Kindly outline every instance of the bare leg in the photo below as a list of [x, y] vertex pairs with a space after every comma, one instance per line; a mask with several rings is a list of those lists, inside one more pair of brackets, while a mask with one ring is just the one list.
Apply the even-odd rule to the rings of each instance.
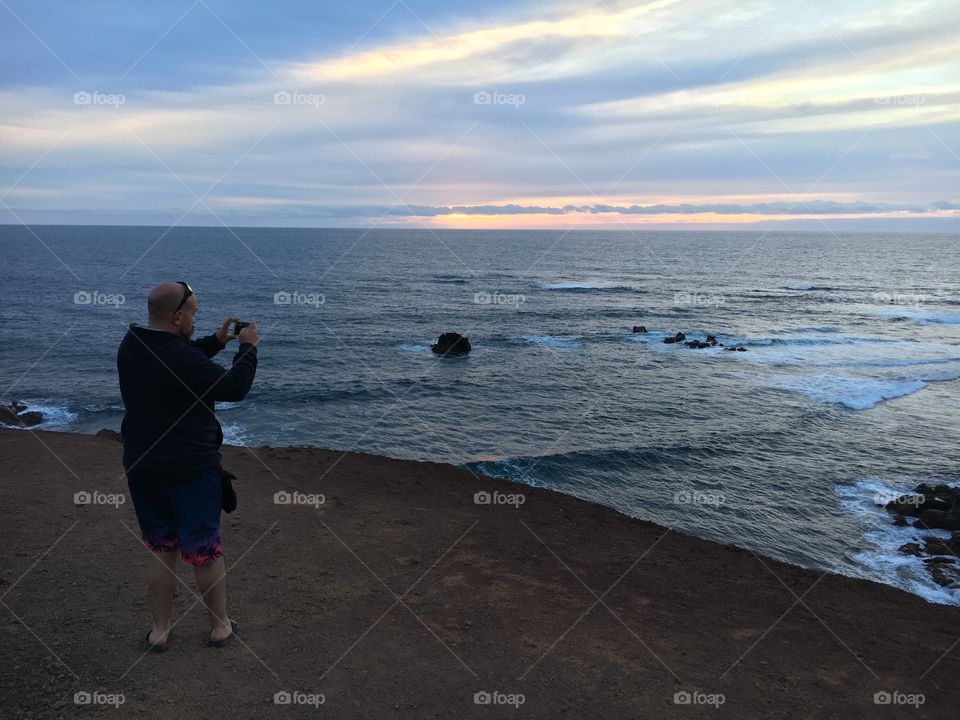
[[170, 617], [176, 583], [177, 563], [179, 550], [157, 553], [151, 553], [154, 557], [150, 564], [148, 575], [149, 598], [153, 624], [149, 637], [150, 642], [156, 644], [162, 644], [167, 641], [170, 629]]
[[195, 566], [196, 580], [205, 604], [209, 612], [211, 621], [211, 632], [210, 639], [215, 641], [224, 639], [230, 635], [232, 631], [226, 608], [226, 575], [224, 558], [222, 556], [208, 566]]

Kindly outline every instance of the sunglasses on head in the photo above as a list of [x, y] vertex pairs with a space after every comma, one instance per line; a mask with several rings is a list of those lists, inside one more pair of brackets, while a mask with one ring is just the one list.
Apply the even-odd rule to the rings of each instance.
[[183, 281], [175, 281], [179, 284], [183, 286], [183, 294], [179, 304], [174, 310], [174, 314], [182, 308], [186, 302], [194, 293], [192, 289], [189, 284]]

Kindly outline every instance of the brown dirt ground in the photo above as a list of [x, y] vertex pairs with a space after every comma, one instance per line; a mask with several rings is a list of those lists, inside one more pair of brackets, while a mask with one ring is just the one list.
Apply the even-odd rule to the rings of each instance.
[[[485, 478], [445, 465], [305, 448], [225, 449], [225, 466], [238, 474], [239, 509], [223, 521], [231, 613], [241, 624], [241, 641], [223, 651], [205, 647], [207, 620], [186, 567], [173, 612], [178, 621], [168, 653], [144, 655], [139, 645], [149, 626], [144, 577], [149, 555], [140, 542], [132, 505], [74, 505], [77, 490], [125, 493], [120, 444], [107, 438], [59, 433], [1, 430], [0, 540], [9, 552], [0, 574], [0, 717], [11, 717], [236, 718], [698, 718], [957, 718], [960, 714], [960, 608], [937, 606], [886, 586], [808, 570], [674, 532], [571, 497]], [[275, 491], [322, 493], [327, 501], [319, 508], [274, 504]], [[476, 505], [472, 494], [481, 490], [525, 494], [522, 507]], [[124, 693], [121, 708], [73, 703], [75, 692]], [[921, 707], [875, 705], [875, 692], [923, 693]], [[275, 692], [323, 694], [323, 706], [274, 705]], [[675, 692], [723, 694], [723, 705], [676, 704]], [[523, 705], [474, 703], [475, 692], [523, 695]]]

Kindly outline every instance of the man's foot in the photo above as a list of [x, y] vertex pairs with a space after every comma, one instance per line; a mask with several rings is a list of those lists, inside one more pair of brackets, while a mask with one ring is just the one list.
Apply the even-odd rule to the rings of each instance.
[[239, 626], [235, 621], [231, 619], [228, 626], [218, 623], [212, 632], [208, 641], [208, 646], [213, 647], [224, 647], [231, 643], [235, 637]]
[[144, 643], [145, 649], [151, 652], [160, 653], [165, 652], [168, 648], [168, 643], [171, 635], [171, 631], [161, 632], [154, 629], [149, 632], [146, 637]]

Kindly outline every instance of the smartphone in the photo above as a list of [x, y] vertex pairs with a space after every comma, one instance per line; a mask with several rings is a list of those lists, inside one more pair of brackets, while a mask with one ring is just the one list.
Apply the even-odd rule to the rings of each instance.
[[248, 322], [236, 321], [234, 326], [233, 333], [234, 335], [238, 335], [241, 329], [248, 327], [251, 324]]

